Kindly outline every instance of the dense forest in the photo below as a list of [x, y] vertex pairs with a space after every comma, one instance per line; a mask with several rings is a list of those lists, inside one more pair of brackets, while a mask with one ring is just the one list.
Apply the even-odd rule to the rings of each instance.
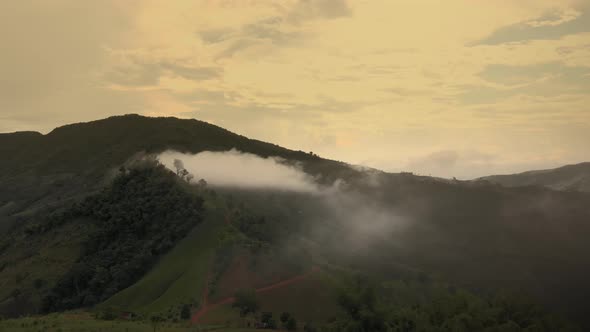
[[321, 331], [330, 332], [342, 331], [351, 332], [401, 332], [426, 331], [433, 332], [453, 331], [458, 332], [481, 331], [491, 332], [510, 331], [548, 332], [553, 331], [581, 331], [563, 319], [549, 314], [535, 303], [520, 295], [505, 293], [496, 293], [492, 295], [478, 295], [464, 289], [443, 283], [426, 280], [398, 280], [379, 282], [366, 276], [356, 275], [350, 277], [339, 292], [338, 301], [343, 310], [343, 314], [321, 328]]
[[200, 222], [202, 213], [202, 199], [185, 191], [174, 174], [154, 161], [145, 161], [129, 169], [123, 168], [111, 185], [98, 194], [90, 196], [64, 213], [53, 221], [67, 222], [73, 218], [85, 218], [96, 225], [96, 230], [85, 244], [82, 255], [68, 273], [64, 275], [43, 302], [43, 311], [57, 311], [81, 307], [87, 307], [103, 301], [135, 282], [149, 270], [158, 257], [173, 247], [177, 241], [185, 236], [191, 228]]

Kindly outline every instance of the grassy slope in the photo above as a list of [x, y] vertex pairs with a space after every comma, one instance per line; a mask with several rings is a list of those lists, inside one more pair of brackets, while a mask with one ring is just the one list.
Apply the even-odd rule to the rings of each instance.
[[215, 302], [222, 299], [233, 296], [237, 290], [251, 288], [255, 289], [267, 286], [307, 272], [312, 266], [291, 266], [289, 260], [294, 258], [279, 255], [276, 253], [263, 253], [253, 254], [244, 249], [234, 253], [233, 260], [221, 276], [218, 282], [215, 291], [209, 294], [209, 298], [210, 302]]
[[263, 311], [273, 311], [278, 315], [284, 311], [292, 313], [300, 322], [311, 321], [317, 322], [326, 320], [336, 315], [340, 310], [336, 302], [336, 293], [337, 279], [332, 275], [324, 271], [320, 271], [296, 283], [264, 292], [258, 294]]
[[[153, 326], [147, 321], [113, 321], [97, 320], [88, 315], [84, 314], [75, 316], [65, 313], [66, 314], [53, 315], [38, 317], [32, 317], [0, 321], [0, 331], [12, 332], [39, 331], [51, 331], [55, 332], [60, 331], [99, 331], [128, 332], [153, 331]], [[185, 324], [179, 324], [165, 323], [158, 326], [157, 331], [162, 332], [190, 331], [189, 327]]]
[[[5, 332], [24, 332], [33, 331], [64, 332], [69, 331], [84, 332], [89, 331], [135, 332], [152, 331], [153, 327], [149, 321], [125, 321], [117, 320], [113, 321], [97, 320], [87, 313], [81, 312], [69, 312], [67, 313], [53, 314], [41, 317], [30, 317], [0, 321], [0, 331]], [[158, 325], [157, 332], [198, 331], [193, 327], [189, 326], [187, 322], [175, 323], [165, 322]], [[219, 332], [252, 332], [261, 330], [233, 328], [216, 328], [212, 326], [205, 329], [201, 329], [201, 331], [207, 330]]]
[[[340, 311], [336, 301], [336, 288], [338, 285], [338, 279], [333, 273], [321, 270], [298, 282], [282, 287], [263, 292], [257, 293], [257, 297], [260, 304], [260, 312], [272, 312], [276, 320], [282, 312], [289, 312], [296, 318], [301, 325], [306, 322], [324, 322], [334, 316]], [[201, 318], [201, 324], [207, 325], [212, 324], [225, 324], [228, 322], [237, 322], [241, 321], [237, 310], [231, 307], [231, 304], [224, 304], [212, 309]]]
[[[74, 222], [53, 230], [43, 235], [35, 235], [25, 238], [13, 239], [14, 245], [0, 254], [0, 267], [2, 267], [0, 275], [0, 306], [6, 313], [21, 306], [38, 307], [41, 299], [39, 294], [52, 287], [59, 277], [66, 272], [79, 256], [81, 244], [90, 232], [91, 224], [84, 222]], [[15, 299], [9, 295], [17, 288], [23, 293]], [[41, 280], [41, 284], [36, 288], [34, 284], [36, 279]]]
[[203, 223], [197, 226], [148, 273], [139, 282], [120, 292], [105, 302], [101, 306], [110, 306], [130, 311], [149, 312], [161, 312], [178, 305], [194, 300], [201, 300], [208, 272], [213, 259], [218, 239], [218, 233], [224, 225], [224, 219], [225, 211], [223, 207], [210, 205], [207, 211], [207, 215]]

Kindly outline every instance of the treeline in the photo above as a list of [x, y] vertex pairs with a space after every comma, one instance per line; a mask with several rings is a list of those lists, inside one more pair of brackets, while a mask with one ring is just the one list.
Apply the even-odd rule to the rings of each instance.
[[174, 174], [156, 161], [145, 161], [129, 169], [121, 168], [120, 172], [111, 185], [98, 194], [91, 196], [61, 215], [62, 219], [54, 218], [50, 221], [54, 225], [63, 223], [73, 218], [90, 220], [96, 228], [84, 246], [83, 251], [76, 263], [57, 283], [50, 293], [43, 299], [42, 308], [44, 312], [60, 311], [93, 305], [107, 299], [119, 291], [131, 285], [142, 277], [155, 262], [158, 257], [168, 251], [196, 225], [201, 219], [203, 207], [201, 198], [185, 190]]
[[356, 332], [382, 332], [454, 331], [458, 332], [481, 331], [491, 332], [510, 331], [548, 332], [561, 331], [581, 331], [563, 319], [548, 314], [537, 305], [523, 297], [504, 293], [498, 293], [494, 295], [477, 295], [465, 290], [439, 283], [432, 282], [399, 280], [383, 283], [379, 283], [357, 276], [351, 280], [340, 292], [338, 301], [344, 313], [320, 329], [325, 332], [339, 331]]

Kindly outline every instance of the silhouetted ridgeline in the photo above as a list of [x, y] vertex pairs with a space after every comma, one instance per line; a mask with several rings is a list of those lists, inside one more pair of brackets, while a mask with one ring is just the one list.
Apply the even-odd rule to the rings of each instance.
[[557, 190], [570, 191], [581, 191], [590, 192], [590, 162], [586, 162], [573, 165], [568, 165], [553, 169], [530, 171], [516, 174], [504, 175], [493, 175], [480, 178], [480, 180], [485, 180], [511, 187], [520, 186], [542, 186]]
[[278, 156], [290, 160], [305, 161], [315, 161], [312, 170], [318, 171], [322, 169], [322, 164], [328, 165], [332, 169], [346, 170], [344, 164], [322, 159], [308, 153], [286, 149], [276, 145], [246, 138], [214, 125], [193, 119], [187, 120], [172, 118], [152, 118], [134, 115], [112, 117], [102, 120], [63, 126], [55, 129], [46, 135], [42, 135], [33, 132], [6, 134], [0, 135], [0, 151], [10, 154], [10, 158], [4, 158], [0, 164], [0, 173], [4, 178], [24, 171], [45, 174], [59, 172], [89, 173], [94, 172], [103, 172], [110, 167], [116, 167], [138, 152], [156, 153], [171, 149], [183, 152], [222, 151], [234, 148], [240, 151], [253, 153], [262, 156]]

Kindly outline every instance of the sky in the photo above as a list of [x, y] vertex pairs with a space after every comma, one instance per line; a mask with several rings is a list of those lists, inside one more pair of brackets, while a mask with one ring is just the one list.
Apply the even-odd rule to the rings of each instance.
[[130, 113], [200, 119], [252, 138], [268, 141], [297, 150], [312, 151], [320, 156], [389, 171], [412, 171], [418, 174], [467, 179], [485, 175], [547, 168], [590, 160], [590, 0], [447, 0], [443, 1], [345, 0], [276, 0], [132, 1], [27, 0], [0, 2], [0, 132], [34, 130], [46, 133], [60, 125]]

